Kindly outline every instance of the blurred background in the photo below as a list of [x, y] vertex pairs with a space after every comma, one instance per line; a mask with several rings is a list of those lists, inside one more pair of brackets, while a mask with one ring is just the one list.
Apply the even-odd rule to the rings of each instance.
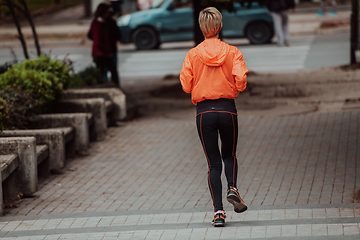
[[[251, 8], [236, 3], [239, 8], [234, 11], [223, 10], [224, 19], [229, 18], [229, 24], [224, 24], [223, 40], [238, 47], [244, 54], [248, 67], [251, 71], [263, 73], [280, 72], [292, 72], [353, 64], [357, 63], [357, 55], [359, 47], [358, 27], [359, 19], [358, 15], [359, 10], [358, 1], [344, 0], [337, 0], [337, 13], [333, 15], [325, 14], [319, 17], [320, 4], [319, 0], [297, 0], [296, 12], [291, 12], [289, 16], [289, 23], [291, 38], [289, 48], [278, 48], [275, 43], [276, 39], [273, 33], [271, 20], [265, 6], [257, 5], [255, 0]], [[169, 75], [178, 75], [187, 51], [195, 45], [193, 26], [189, 29], [178, 25], [182, 18], [169, 19], [169, 15], [173, 17], [179, 12], [185, 14], [185, 7], [170, 9], [176, 1], [145, 0], [115, 0], [106, 2], [113, 6], [114, 13], [113, 17], [122, 31], [122, 41], [118, 45], [118, 69], [122, 79], [133, 79], [147, 77], [163, 77]], [[91, 46], [92, 42], [87, 36], [94, 11], [102, 0], [27, 0], [26, 2], [33, 20], [38, 42], [42, 52], [61, 59], [67, 56], [73, 63], [74, 71], [78, 72], [93, 64], [91, 56]], [[13, 60], [21, 61], [25, 59], [18, 31], [8, 8], [2, 4], [0, 8], [0, 65]], [[23, 14], [17, 13], [19, 25], [31, 59], [36, 56], [36, 44], [31, 25]], [[258, 25], [249, 30], [249, 25], [241, 27], [242, 23], [252, 18], [270, 19], [265, 25]], [[241, 15], [244, 19], [235, 24], [233, 28], [226, 32], [226, 27], [237, 21]], [[185, 17], [189, 23], [193, 24], [192, 12]], [[333, 9], [329, 0], [326, 8], [329, 13]], [[163, 6], [161, 22], [157, 13]], [[3, 4], [9, 0], [0, 0]], [[152, 32], [144, 32], [144, 28]], [[247, 15], [251, 11], [256, 13]], [[155, 36], [152, 41], [151, 35]], [[189, 0], [184, 2], [194, 2]], [[152, 19], [148, 18], [151, 14]]]

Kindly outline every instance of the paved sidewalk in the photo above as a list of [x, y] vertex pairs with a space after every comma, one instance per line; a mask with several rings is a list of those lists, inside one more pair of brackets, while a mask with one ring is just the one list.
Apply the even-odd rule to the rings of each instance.
[[42, 182], [36, 198], [23, 199], [15, 209], [9, 209], [7, 214], [0, 218], [0, 238], [5, 239], [192, 239], [301, 239], [320, 240], [335, 239], [339, 240], [359, 239], [360, 229], [360, 205], [359, 201], [360, 177], [360, 111], [345, 111], [262, 118], [240, 116], [238, 152], [239, 168], [238, 185], [240, 192], [250, 209], [243, 214], [236, 214], [224, 199], [227, 221], [226, 228], [215, 228], [211, 226], [212, 206], [207, 185], [207, 164], [196, 132], [193, 107], [174, 113], [169, 112], [164, 115], [144, 117], [109, 130], [106, 139], [92, 144], [89, 156], [73, 159], [67, 164], [64, 175], [54, 175]]

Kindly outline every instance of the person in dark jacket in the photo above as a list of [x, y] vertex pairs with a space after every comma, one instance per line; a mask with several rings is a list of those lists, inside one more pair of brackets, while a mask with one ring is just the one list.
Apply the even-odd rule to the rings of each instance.
[[117, 70], [117, 66], [113, 60], [114, 54], [116, 51], [116, 40], [113, 40], [119, 36], [114, 36], [113, 28], [113, 24], [117, 25], [113, 19], [114, 23], [110, 23], [111, 21], [111, 15], [112, 13], [110, 5], [104, 3], [100, 3], [97, 8], [94, 15], [94, 20], [92, 21], [90, 29], [88, 35], [93, 41], [92, 50], [92, 54], [94, 61], [96, 65], [100, 70], [103, 75], [107, 74], [108, 69], [111, 73], [111, 79], [118, 87], [120, 84]]
[[295, 12], [295, 1], [293, 0], [268, 0], [267, 4], [267, 8], [272, 16], [274, 24], [275, 33], [277, 38], [277, 44], [280, 46], [289, 46], [289, 39], [290, 37], [288, 23], [288, 10], [291, 9]]
[[[109, 17], [106, 22], [108, 25], [109, 30], [110, 34], [110, 38], [112, 51], [111, 57], [116, 67], [118, 66], [117, 49], [117, 42], [120, 42], [121, 38], [121, 33], [119, 27], [118, 28], [116, 21], [112, 18], [114, 17]], [[120, 77], [118, 73], [118, 84], [120, 87]]]

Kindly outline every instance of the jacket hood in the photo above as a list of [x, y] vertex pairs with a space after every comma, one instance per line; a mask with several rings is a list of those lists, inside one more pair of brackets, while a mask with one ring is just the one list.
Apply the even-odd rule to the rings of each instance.
[[206, 39], [195, 48], [196, 54], [205, 65], [210, 66], [221, 66], [224, 62], [230, 47], [229, 45], [216, 38], [212, 38], [210, 39]]

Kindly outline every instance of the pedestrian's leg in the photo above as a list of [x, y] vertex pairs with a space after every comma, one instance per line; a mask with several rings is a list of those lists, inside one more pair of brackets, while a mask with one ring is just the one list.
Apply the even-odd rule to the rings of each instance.
[[212, 198], [215, 212], [223, 210], [222, 197], [222, 185], [221, 181], [222, 163], [219, 149], [218, 144], [218, 138], [217, 119], [218, 113], [200, 113], [196, 118], [197, 123], [197, 127], [200, 140], [203, 146], [204, 152], [208, 162], [208, 181], [210, 193]]
[[323, 16], [325, 12], [326, 8], [326, 1], [328, 0], [321, 0], [320, 3], [320, 10], [318, 11], [318, 15], [321, 16]]
[[108, 69], [105, 65], [103, 73], [103, 80], [104, 82], [108, 81]]
[[222, 157], [224, 162], [225, 168], [225, 172], [228, 183], [227, 199], [234, 207], [234, 212], [241, 213], [247, 210], [247, 206], [241, 198], [236, 186], [237, 181], [238, 165], [236, 155], [236, 148], [237, 144], [238, 130], [237, 115], [229, 113], [221, 113], [219, 120], [219, 130], [222, 146]]
[[228, 188], [232, 187], [237, 189], [236, 182], [237, 184], [238, 164], [236, 154], [237, 143], [238, 135], [238, 126], [237, 115], [229, 113], [221, 113], [219, 121], [219, 130], [221, 142], [221, 155], [224, 162], [225, 172], [228, 184]]
[[107, 73], [106, 66], [106, 58], [102, 57], [96, 57], [95, 60], [96, 67], [100, 70], [101, 76], [103, 76]]
[[282, 24], [284, 39], [284, 44], [288, 46], [289, 46], [289, 42], [290, 36], [289, 29], [288, 12], [289, 11], [284, 11], [282, 12], [281, 13], [282, 20]]
[[112, 58], [108, 58], [106, 62], [106, 65], [109, 70], [110, 70], [111, 74], [112, 82], [116, 84], [116, 86], [119, 86], [118, 77], [117, 69], [114, 63]]
[[283, 30], [282, 32], [281, 16], [277, 13], [271, 12], [272, 17], [273, 19], [275, 32], [277, 39], [277, 44], [280, 46], [282, 46], [284, 43]]
[[336, 0], [332, 0], [332, 10], [335, 11], [337, 10], [337, 7]]
[[326, 10], [327, 0], [321, 0], [321, 11], [325, 13]]
[[336, 0], [332, 0], [332, 12], [331, 10], [330, 15], [333, 15], [331, 16], [336, 15], [337, 9], [337, 7]]
[[[117, 70], [118, 68], [118, 64], [117, 51], [112, 54], [112, 59]], [[120, 76], [118, 70], [117, 73], [118, 75], [117, 82], [120, 87]]]

